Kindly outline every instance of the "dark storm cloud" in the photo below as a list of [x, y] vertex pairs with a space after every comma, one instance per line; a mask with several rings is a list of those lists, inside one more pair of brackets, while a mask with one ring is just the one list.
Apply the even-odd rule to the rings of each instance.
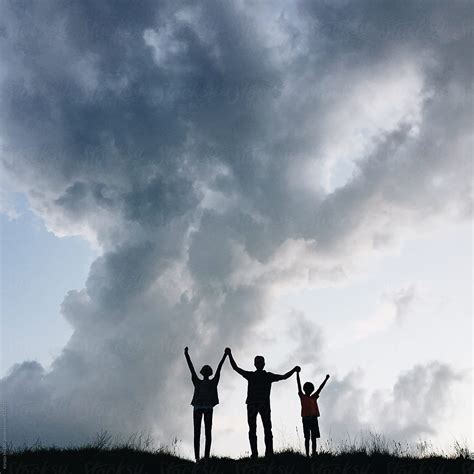
[[[191, 338], [205, 356], [217, 357], [212, 343], [239, 345], [251, 331], [253, 323], [264, 316], [271, 287], [303, 278], [316, 285], [346, 276], [352, 258], [389, 243], [407, 226], [447, 215], [464, 218], [471, 212], [469, 170], [472, 58], [472, 32], [467, 26], [473, 7], [467, 2], [363, 2], [351, 5], [344, 2], [204, 2], [69, 2], [53, 0], [39, 3], [3, 2], [1, 7], [1, 156], [5, 175], [29, 196], [31, 206], [58, 235], [79, 234], [96, 243], [104, 252], [91, 267], [84, 290], [68, 292], [61, 309], [75, 333], [47, 373], [34, 362], [16, 366], [2, 382], [2, 391], [16, 416], [9, 435], [14, 442], [40, 437], [45, 442], [75, 441], [103, 429], [122, 433], [163, 429], [180, 432], [180, 421], [172, 418], [172, 407], [185, 400], [173, 390], [172, 379], [182, 371], [181, 351]], [[340, 186], [329, 190], [322, 177], [336, 159], [349, 162], [352, 172]], [[27, 379], [31, 390], [24, 392], [21, 384]], [[34, 401], [23, 393], [35, 393]]]

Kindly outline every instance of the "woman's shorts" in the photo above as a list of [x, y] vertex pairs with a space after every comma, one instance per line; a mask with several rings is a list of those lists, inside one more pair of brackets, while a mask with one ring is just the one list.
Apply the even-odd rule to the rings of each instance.
[[302, 417], [304, 437], [305, 439], [317, 437], [318, 438], [320, 437], [320, 433], [319, 429], [318, 418], [317, 416], [304, 416], [306, 417]]
[[193, 409], [194, 413], [200, 412], [205, 414], [206, 413], [212, 413], [213, 411], [213, 407], [211, 406], [194, 406]]

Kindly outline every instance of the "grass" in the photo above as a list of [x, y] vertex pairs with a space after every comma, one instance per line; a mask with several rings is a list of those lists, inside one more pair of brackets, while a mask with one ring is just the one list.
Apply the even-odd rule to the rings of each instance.
[[456, 442], [450, 454], [435, 452], [429, 444], [424, 442], [412, 446], [394, 442], [389, 442], [382, 436], [373, 434], [363, 439], [352, 440], [336, 445], [330, 440], [320, 448], [317, 457], [307, 459], [299, 452], [289, 449], [276, 453], [273, 457], [254, 460], [243, 457], [238, 459], [224, 458], [212, 458], [207, 462], [195, 463], [179, 456], [178, 440], [174, 438], [169, 445], [156, 447], [149, 436], [137, 435], [121, 441], [105, 432], [99, 434], [92, 443], [79, 447], [44, 447], [38, 442], [32, 446], [8, 447], [6, 454], [6, 471], [15, 474], [45, 474], [49, 473], [62, 474], [170, 474], [207, 473], [262, 474], [266, 473], [283, 474], [309, 473], [314, 474], [444, 474], [452, 473], [469, 474], [474, 473], [474, 462], [468, 447]]

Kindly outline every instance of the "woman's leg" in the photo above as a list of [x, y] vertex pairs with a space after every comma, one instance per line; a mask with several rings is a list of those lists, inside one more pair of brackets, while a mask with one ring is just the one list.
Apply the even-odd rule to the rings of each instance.
[[205, 437], [205, 455], [204, 453], [205, 458], [209, 458], [210, 454], [211, 445], [212, 439], [212, 427], [213, 409], [209, 409], [204, 412]]
[[196, 410], [196, 408], [193, 412], [194, 437], [194, 448], [195, 458], [196, 462], [199, 461], [200, 455], [200, 438], [201, 430], [202, 410]]

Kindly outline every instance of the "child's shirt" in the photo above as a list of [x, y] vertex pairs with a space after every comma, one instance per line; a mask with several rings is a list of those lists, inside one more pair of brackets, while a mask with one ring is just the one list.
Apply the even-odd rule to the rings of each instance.
[[316, 394], [309, 396], [303, 393], [300, 393], [301, 407], [301, 417], [311, 416], [315, 416], [320, 417], [319, 407], [318, 409], [317, 398], [320, 396]]

